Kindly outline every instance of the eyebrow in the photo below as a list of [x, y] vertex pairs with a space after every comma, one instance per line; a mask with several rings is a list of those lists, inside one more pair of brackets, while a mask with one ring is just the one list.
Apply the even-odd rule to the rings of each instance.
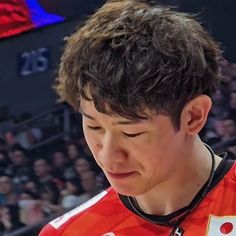
[[92, 120], [96, 120], [96, 119], [82, 111], [81, 109], [80, 112], [83, 116], [84, 116]]
[[[148, 120], [144, 118], [143, 119], [127, 120], [122, 120], [112, 123], [114, 125], [116, 124], [123, 125], [138, 124], [143, 122], [141, 121]], [[94, 120], [92, 121], [96, 121], [96, 119], [90, 115], [85, 113], [84, 111], [80, 110], [80, 113], [89, 119]]]

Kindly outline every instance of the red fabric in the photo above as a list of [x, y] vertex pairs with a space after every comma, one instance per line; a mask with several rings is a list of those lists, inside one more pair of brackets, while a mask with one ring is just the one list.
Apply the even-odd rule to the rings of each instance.
[[10, 36], [21, 33], [22, 32], [27, 31], [33, 28], [34, 28], [34, 26], [31, 20], [31, 18], [30, 13], [24, 0], [0, 0], [0, 38], [2, 38]]
[[[106, 236], [110, 235], [117, 236], [154, 236], [158, 235], [163, 236], [169, 236], [171, 229], [150, 223], [130, 212], [122, 203], [114, 190], [110, 188], [101, 198], [94, 202], [86, 203], [72, 212], [53, 221], [43, 228], [39, 236]], [[235, 164], [230, 170], [211, 192], [209, 192], [203, 201], [199, 205], [184, 221], [181, 226], [185, 231], [184, 236], [198, 236], [213, 235], [209, 230], [209, 224], [211, 216], [229, 216], [236, 219], [236, 164]], [[216, 235], [224, 235], [220, 233]]]

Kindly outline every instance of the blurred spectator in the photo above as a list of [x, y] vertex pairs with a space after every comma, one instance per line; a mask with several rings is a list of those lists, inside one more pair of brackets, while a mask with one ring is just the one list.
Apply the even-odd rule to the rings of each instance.
[[222, 140], [227, 140], [235, 136], [236, 136], [236, 122], [232, 119], [225, 119], [222, 121], [223, 129]]
[[79, 157], [81, 158], [77, 158], [74, 163], [75, 172], [77, 177], [80, 178], [81, 178], [81, 176], [83, 173], [92, 169], [91, 166], [91, 164], [88, 159], [84, 157]]
[[81, 175], [81, 184], [84, 190], [85, 190], [85, 194], [87, 194], [88, 198], [90, 198], [98, 194], [102, 190], [99, 187], [97, 180], [97, 176], [95, 172], [96, 171], [90, 170], [86, 171], [84, 171]]
[[213, 103], [210, 114], [210, 117], [214, 117], [214, 119], [220, 119], [225, 118], [227, 114], [228, 106], [227, 101], [223, 95], [222, 91], [219, 88], [219, 91], [218, 89], [214, 95], [213, 94], [212, 100], [213, 98]]
[[[23, 147], [26, 149], [29, 149], [35, 144], [42, 140], [43, 136], [43, 134], [42, 130], [34, 125], [29, 126], [31, 127], [25, 126], [23, 130], [19, 131], [15, 136], [16, 141]], [[32, 118], [32, 114], [28, 113], [22, 113], [20, 117], [19, 119], [18, 117], [17, 123], [24, 122], [31, 119]]]
[[19, 200], [18, 204], [22, 206], [23, 204], [24, 206], [24, 202], [21, 201], [30, 200], [39, 200], [39, 195], [32, 191], [28, 190], [22, 190], [20, 194], [19, 195]]
[[14, 145], [17, 144], [17, 139], [16, 141], [15, 135], [12, 131], [8, 131], [4, 134], [4, 138], [6, 142], [7, 148], [9, 148]]
[[[236, 121], [235, 121], [232, 119], [226, 119], [222, 121], [223, 125], [223, 131], [222, 140], [225, 141], [229, 140], [231, 138], [236, 137]], [[227, 150], [233, 154], [236, 159], [236, 140], [234, 143], [227, 148]]]
[[48, 160], [44, 158], [38, 158], [34, 161], [33, 168], [34, 172], [35, 180], [37, 183], [38, 184], [45, 184], [52, 181], [53, 178], [51, 172], [52, 170]]
[[[231, 84], [233, 80], [232, 74], [233, 75], [231, 68], [231, 63], [230, 63], [227, 61], [226, 60], [224, 64], [222, 64], [222, 78], [220, 86], [220, 89], [223, 96], [225, 108], [224, 106], [221, 112], [223, 111], [223, 112], [228, 110], [228, 102], [230, 98], [231, 86]], [[213, 97], [213, 101], [214, 103], [214, 99]], [[219, 113], [218, 116], [220, 115]]]
[[74, 142], [68, 142], [66, 145], [67, 155], [70, 161], [72, 162], [78, 158], [80, 153], [80, 149], [78, 145]]
[[5, 139], [1, 138], [0, 139], [0, 151], [7, 151], [7, 145]]
[[63, 181], [63, 177], [61, 172], [61, 177], [55, 176], [53, 174], [53, 169], [50, 161], [48, 160], [50, 159], [42, 158], [37, 158], [34, 162], [34, 171], [33, 176], [34, 174], [34, 180], [37, 185], [40, 186], [47, 184], [51, 184], [55, 185], [58, 189], [62, 189], [64, 184]]
[[223, 122], [222, 120], [217, 120], [212, 124], [214, 125], [214, 129], [216, 134], [220, 139], [221, 141], [221, 137], [222, 137], [224, 133]]
[[52, 162], [54, 170], [58, 170], [59, 171], [63, 169], [67, 165], [67, 161], [65, 153], [62, 149], [55, 149], [52, 154]]
[[49, 182], [41, 186], [40, 193], [40, 199], [39, 203], [45, 214], [45, 215], [49, 215], [53, 213], [57, 213], [62, 212], [62, 209], [59, 203], [60, 197], [60, 193], [56, 185], [51, 182]]
[[79, 174], [77, 172], [75, 167], [78, 159], [82, 158], [86, 158], [87, 155], [85, 153], [82, 146], [76, 143], [76, 142], [71, 141], [67, 143], [66, 144], [66, 149], [67, 155], [69, 162], [70, 167], [68, 173], [71, 173], [67, 175], [67, 179], [74, 177], [79, 177]]
[[24, 224], [20, 221], [19, 208], [17, 205], [7, 205], [1, 208], [0, 209], [0, 235], [4, 235], [5, 233], [9, 233], [20, 228], [24, 226]]
[[73, 208], [83, 203], [88, 200], [88, 196], [86, 195], [81, 195], [85, 192], [84, 191], [79, 178], [70, 178], [72, 179], [68, 179], [65, 184], [65, 188], [61, 193], [62, 196], [61, 205], [63, 209], [68, 209]]
[[230, 117], [236, 121], [236, 90], [230, 93], [230, 98], [229, 103], [230, 105], [228, 113], [228, 117]]
[[28, 190], [25, 190], [20, 193], [19, 201], [18, 204], [20, 208], [20, 216], [21, 222], [22, 222], [26, 225], [33, 225], [39, 223], [43, 220], [45, 216], [44, 212], [39, 203], [39, 195], [38, 195], [33, 192]]
[[0, 151], [0, 174], [2, 173], [6, 173], [6, 169], [9, 167], [10, 163], [10, 162], [7, 151], [1, 150]]
[[[235, 78], [231, 83], [231, 92], [236, 92], [236, 76]], [[236, 66], [236, 63], [235, 64]]]
[[27, 180], [29, 181], [26, 181], [22, 187], [22, 191], [29, 191], [37, 195], [39, 194], [39, 190], [38, 192], [39, 187], [36, 182], [32, 180]]
[[27, 181], [29, 178], [29, 172], [30, 172], [28, 159], [26, 150], [19, 145], [15, 144], [17, 145], [12, 146], [10, 150], [10, 159], [11, 163], [9, 167], [6, 171], [6, 172], [12, 176], [13, 176], [13, 182], [17, 188], [18, 189], [22, 186], [23, 182]]
[[74, 174], [72, 168], [69, 168], [69, 162], [67, 157], [64, 151], [65, 150], [59, 149], [55, 149], [55, 150], [52, 154], [52, 158], [53, 174], [55, 177], [60, 178], [67, 179], [73, 176]]
[[4, 174], [0, 176], [0, 205], [13, 204], [11, 205], [17, 204], [18, 198], [14, 190], [14, 186], [12, 180], [10, 176]]

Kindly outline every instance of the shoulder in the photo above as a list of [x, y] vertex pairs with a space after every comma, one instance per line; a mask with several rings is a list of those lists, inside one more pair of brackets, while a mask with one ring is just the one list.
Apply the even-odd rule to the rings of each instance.
[[232, 157], [226, 153], [223, 153], [219, 156], [217, 156], [220, 160], [214, 173], [213, 186], [211, 187], [214, 187], [218, 185], [222, 185], [222, 181], [223, 183], [227, 182], [232, 184], [235, 183], [236, 185], [236, 160], [234, 159], [232, 159]]
[[217, 197], [218, 201], [222, 201], [222, 199], [226, 199], [229, 201], [235, 201], [236, 199], [236, 164], [235, 160], [229, 160], [226, 162], [222, 164], [224, 164], [224, 168], [220, 168], [217, 172], [217, 178], [215, 184], [214, 183], [212, 194], [217, 195]]
[[236, 184], [236, 161], [234, 160], [231, 168], [227, 174], [225, 176], [225, 180], [229, 182], [234, 183]]
[[[99, 213], [108, 211], [110, 215], [112, 211], [116, 202], [119, 202], [116, 192], [111, 188], [109, 188], [81, 205], [58, 218], [52, 221], [43, 228], [39, 235], [39, 236], [60, 235], [65, 231], [72, 225], [78, 229], [81, 225], [83, 228], [88, 225], [91, 220], [91, 217], [93, 217], [93, 223], [101, 221], [98, 219], [104, 217]], [[112, 200], [114, 204], [111, 204]]]

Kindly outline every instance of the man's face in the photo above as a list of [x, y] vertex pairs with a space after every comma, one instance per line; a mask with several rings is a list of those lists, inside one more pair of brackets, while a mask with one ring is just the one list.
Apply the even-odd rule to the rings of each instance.
[[96, 190], [97, 186], [96, 175], [93, 171], [88, 171], [84, 172], [81, 176], [81, 183], [83, 187], [86, 192], [90, 192]]
[[78, 154], [78, 150], [76, 146], [72, 144], [70, 144], [70, 146], [69, 144], [67, 149], [68, 151], [68, 155], [71, 160], [73, 160], [77, 157], [79, 153]]
[[159, 185], [168, 181], [175, 172], [178, 166], [180, 167], [184, 160], [182, 157], [184, 153], [183, 147], [185, 138], [184, 133], [180, 131], [176, 132], [173, 127], [170, 118], [166, 116], [153, 114], [149, 111], [146, 112], [150, 114], [152, 118], [134, 121], [126, 119], [120, 116], [111, 116], [98, 112], [95, 108], [93, 102], [81, 100], [81, 109], [83, 117], [83, 128], [86, 140], [91, 150], [96, 161], [103, 171], [110, 183], [117, 192], [126, 195], [137, 195], [146, 193]]
[[36, 193], [38, 192], [37, 186], [36, 186], [35, 182], [31, 181], [27, 181], [29, 182], [25, 183], [24, 187], [25, 189], [33, 192]]
[[50, 169], [47, 163], [42, 159], [38, 159], [40, 160], [35, 161], [34, 166], [34, 171], [36, 176], [40, 177], [45, 176], [49, 174]]
[[81, 175], [82, 173], [91, 169], [91, 167], [88, 161], [84, 158], [80, 158], [76, 160], [75, 163], [75, 169], [78, 174]]
[[66, 163], [66, 159], [64, 153], [60, 152], [57, 152], [53, 153], [53, 164], [55, 168], [58, 168], [65, 167]]
[[11, 160], [14, 166], [21, 166], [25, 165], [26, 159], [26, 158], [23, 152], [19, 150], [15, 150], [17, 151], [14, 151], [10, 157], [11, 157]]
[[0, 193], [4, 194], [8, 194], [11, 193], [12, 189], [12, 185], [11, 180], [10, 178], [6, 176], [2, 176], [1, 178], [0, 176]]

